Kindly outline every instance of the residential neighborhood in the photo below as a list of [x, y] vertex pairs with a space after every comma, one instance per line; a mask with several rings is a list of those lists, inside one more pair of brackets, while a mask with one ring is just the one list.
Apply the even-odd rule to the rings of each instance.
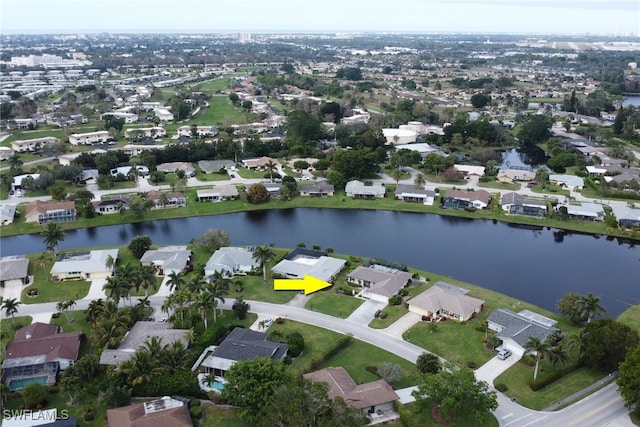
[[147, 34], [140, 32], [3, 33], [0, 63], [0, 281], [2, 425], [100, 426], [399, 425], [542, 425], [631, 426], [638, 423], [639, 315], [633, 267], [628, 265], [640, 233], [640, 74], [635, 57], [640, 47], [635, 35], [521, 34], [298, 31], [265, 33], [187, 32]]

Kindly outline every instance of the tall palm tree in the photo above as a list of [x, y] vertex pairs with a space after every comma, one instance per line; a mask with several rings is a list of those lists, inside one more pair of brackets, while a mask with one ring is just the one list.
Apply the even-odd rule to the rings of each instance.
[[[215, 308], [217, 305], [217, 301], [224, 303], [225, 301], [223, 295], [226, 295], [228, 293], [228, 289], [224, 289], [224, 287], [220, 287], [214, 283], [210, 283], [203, 292], [210, 294], [214, 302], [213, 315], [214, 313], [214, 323], [217, 322], [216, 312]], [[222, 307], [220, 310], [222, 316]]]
[[188, 351], [180, 341], [175, 341], [170, 344], [165, 346], [164, 347], [160, 356], [160, 361], [162, 365], [171, 367], [176, 368], [184, 367], [186, 363], [187, 359]]
[[101, 320], [93, 330], [94, 338], [95, 342], [98, 347], [103, 349], [114, 348], [118, 346], [127, 329], [125, 325], [115, 317], [108, 317]]
[[203, 291], [207, 285], [207, 281], [199, 274], [193, 274], [189, 279], [186, 284], [186, 288], [191, 292], [195, 294], [199, 293]]
[[422, 173], [418, 173], [415, 178], [414, 181], [414, 185], [419, 188], [424, 188], [426, 181], [425, 175]]
[[177, 290], [175, 291], [180, 290], [180, 289], [184, 283], [184, 278], [181, 272], [175, 273], [177, 272], [173, 271], [168, 275], [167, 285], [169, 286], [170, 291]]
[[262, 268], [263, 272], [263, 280], [266, 284], [267, 278], [266, 271], [267, 263], [275, 258], [275, 254], [271, 248], [265, 245], [263, 246], [256, 246], [253, 251], [253, 259], [259, 263]]
[[168, 347], [162, 343], [162, 338], [154, 336], [145, 341], [142, 348], [147, 352], [148, 352], [152, 359], [155, 363], [159, 363], [161, 356], [162, 352]]
[[539, 362], [550, 351], [550, 346], [547, 341], [542, 341], [540, 338], [531, 336], [525, 345], [525, 350], [535, 353], [535, 358], [534, 381], [535, 381], [537, 377], [538, 372]]
[[276, 168], [276, 164], [271, 160], [269, 160], [265, 165], [265, 166], [269, 171], [270, 177], [270, 181], [273, 182], [273, 173]]
[[4, 299], [1, 307], [5, 312], [6, 316], [11, 316], [14, 328], [14, 330], [16, 326], [15, 321], [15, 315], [18, 311], [19, 307], [22, 304], [15, 298], [11, 298], [7, 299]]
[[399, 168], [394, 168], [391, 174], [392, 178], [396, 181], [396, 185], [400, 184], [399, 183], [399, 181], [402, 177], [402, 170], [398, 167]]
[[154, 292], [158, 288], [154, 267], [150, 265], [148, 266], [141, 266], [137, 267], [136, 272], [136, 279], [137, 279], [135, 283], [136, 291], [140, 288], [144, 289], [145, 293], [145, 297], [147, 297], [149, 288], [153, 288]]
[[551, 346], [547, 354], [548, 354], [549, 362], [554, 369], [558, 365], [565, 366], [569, 359], [569, 355], [565, 348], [558, 346]]
[[607, 310], [600, 304], [601, 298], [594, 296], [591, 292], [587, 295], [582, 297], [575, 302], [577, 306], [580, 311], [582, 318], [586, 318], [588, 324], [596, 315], [604, 313]]
[[100, 298], [96, 300], [92, 300], [89, 304], [85, 312], [85, 320], [91, 324], [95, 325], [104, 307], [104, 300]]
[[203, 321], [205, 330], [205, 332], [208, 328], [207, 310], [211, 307], [213, 307], [214, 313], [215, 316], [215, 306], [216, 302], [212, 294], [207, 292], [204, 292], [197, 294], [195, 300], [193, 304], [194, 309], [196, 309], [200, 315]]
[[55, 254], [56, 254], [59, 241], [64, 241], [65, 233], [59, 224], [51, 221], [46, 223], [45, 227], [41, 233], [46, 250]]
[[119, 304], [120, 301], [127, 298], [130, 292], [129, 283], [120, 276], [117, 275], [115, 276], [108, 277], [106, 282], [103, 288], [108, 297], [116, 303], [114, 304]]
[[132, 386], [141, 386], [148, 383], [154, 376], [160, 374], [163, 368], [154, 363], [151, 355], [146, 350], [137, 350], [129, 360], [122, 364], [121, 371], [127, 378], [130, 382]]

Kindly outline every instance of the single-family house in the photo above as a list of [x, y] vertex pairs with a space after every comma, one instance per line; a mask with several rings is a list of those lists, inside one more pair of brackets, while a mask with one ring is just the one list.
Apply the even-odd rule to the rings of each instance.
[[485, 167], [483, 166], [470, 165], [460, 164], [454, 164], [454, 168], [460, 172], [466, 177], [471, 175], [480, 177], [484, 176], [485, 172]]
[[408, 301], [409, 307], [409, 311], [420, 315], [434, 321], [442, 317], [462, 321], [466, 321], [474, 317], [483, 310], [484, 301], [467, 295], [468, 290], [443, 282], [438, 282], [433, 286]]
[[77, 213], [75, 205], [75, 201], [47, 202], [37, 200], [32, 202], [27, 206], [25, 214], [25, 222], [30, 223], [35, 223], [44, 224], [48, 222], [54, 222], [58, 223], [75, 221]]
[[280, 194], [280, 189], [282, 188], [282, 184], [273, 182], [265, 182], [263, 184], [267, 191], [271, 198], [272, 197], [278, 197]]
[[330, 184], [327, 180], [320, 180], [312, 185], [304, 185], [299, 187], [300, 196], [311, 197], [330, 197], [334, 195], [334, 185]]
[[[133, 166], [123, 166], [114, 168], [109, 171], [112, 176], [116, 176], [120, 174], [127, 177], [132, 170]], [[149, 168], [143, 165], [135, 165], [135, 169], [138, 175], [145, 176], [149, 174]]]
[[503, 210], [510, 215], [522, 215], [541, 218], [546, 216], [547, 210], [547, 204], [545, 200], [530, 199], [518, 193], [510, 192], [502, 195], [500, 203]]
[[210, 189], [205, 189], [196, 191], [198, 201], [208, 201], [217, 202], [231, 200], [237, 200], [239, 197], [239, 191], [235, 186], [231, 185], [218, 185]]
[[146, 402], [132, 404], [127, 406], [110, 409], [107, 410], [107, 427], [194, 427], [190, 414], [187, 402], [182, 399], [176, 399], [168, 396], [164, 396], [160, 398]]
[[608, 169], [591, 165], [587, 165], [589, 166], [586, 166], [586, 170], [589, 175], [589, 176], [593, 177], [597, 176], [601, 176], [607, 173]]
[[160, 340], [162, 345], [170, 345], [175, 342], [180, 342], [186, 349], [189, 344], [189, 330], [181, 329], [172, 329], [170, 322], [141, 321], [137, 321], [125, 336], [123, 340], [117, 349], [104, 349], [100, 356], [100, 364], [107, 365], [118, 365], [130, 359], [134, 355], [136, 351], [144, 346], [145, 342], [150, 340], [155, 337]]
[[[179, 192], [172, 192], [162, 193], [157, 190], [152, 190], [145, 193], [145, 199], [153, 204], [153, 208], [172, 208], [183, 207], [187, 206], [187, 198], [183, 193]], [[165, 197], [163, 197], [163, 193]]]
[[0, 161], [7, 160], [14, 154], [14, 150], [8, 147], [0, 147]]
[[29, 259], [22, 255], [17, 256], [10, 256], [0, 257], [0, 285], [5, 289], [12, 286], [21, 286], [29, 283], [29, 277], [28, 273]]
[[346, 263], [346, 260], [326, 256], [326, 251], [318, 251], [301, 248], [297, 248], [272, 268], [272, 273], [288, 278], [297, 278], [301, 279], [308, 275], [327, 282], [332, 282], [344, 267]]
[[182, 169], [188, 177], [195, 172], [195, 168], [191, 163], [187, 162], [168, 162], [157, 165], [157, 170], [162, 172], [169, 173], [174, 173]]
[[556, 210], [566, 209], [568, 218], [587, 221], [604, 221], [604, 209], [602, 205], [598, 203], [582, 202], [578, 205], [572, 204], [559, 204], [556, 206]]
[[511, 351], [518, 356], [522, 356], [525, 352], [525, 347], [530, 337], [538, 337], [541, 341], [545, 341], [549, 336], [557, 330], [555, 327], [556, 321], [528, 310], [523, 310], [518, 313], [505, 309], [497, 309], [488, 317], [488, 328], [496, 333], [497, 337], [502, 340], [501, 347]]
[[241, 247], [221, 247], [213, 253], [207, 262], [204, 269], [206, 277], [211, 277], [217, 272], [221, 273], [226, 276], [241, 275], [245, 275], [255, 269], [259, 268], [260, 265], [253, 255], [253, 251], [247, 248]]
[[130, 198], [128, 195], [118, 195], [106, 200], [93, 201], [92, 204], [94, 212], [101, 214], [109, 214], [120, 213], [120, 208], [128, 209], [128, 205]]
[[236, 165], [235, 161], [222, 159], [223, 160], [202, 160], [198, 162], [199, 167], [206, 173], [215, 173], [219, 172], [223, 170], [234, 170]]
[[456, 190], [447, 190], [442, 199], [442, 206], [446, 208], [457, 209], [473, 208], [478, 209], [483, 209], [487, 207], [491, 198], [490, 193], [485, 190], [466, 191]]
[[511, 183], [519, 181], [527, 182], [535, 180], [536, 172], [527, 169], [511, 168], [507, 169], [500, 169], [497, 176], [497, 180], [501, 182]]
[[249, 169], [259, 169], [266, 168], [267, 164], [271, 162], [278, 168], [282, 167], [278, 160], [265, 156], [255, 159], [246, 159], [242, 160], [243, 166]]
[[435, 199], [436, 193], [430, 190], [426, 190], [423, 188], [419, 188], [413, 185], [398, 184], [396, 188], [395, 195], [395, 199], [400, 200], [407, 202], [412, 202], [421, 203], [425, 205], [433, 205]]
[[0, 205], [0, 226], [12, 224], [14, 220], [17, 207], [16, 205], [6, 204], [2, 204], [4, 205]]
[[125, 138], [130, 139], [139, 140], [143, 138], [152, 138], [152, 139], [164, 137], [166, 136], [166, 131], [164, 127], [156, 126], [150, 127], [129, 128], [125, 130]]
[[158, 275], [168, 275], [172, 273], [181, 273], [190, 265], [193, 253], [184, 246], [168, 246], [152, 250], [146, 250], [140, 260], [141, 264], [146, 266], [153, 265]]
[[77, 360], [79, 354], [81, 333], [75, 332], [61, 333], [59, 325], [52, 325], [39, 322], [35, 322], [18, 330], [13, 339], [7, 346], [5, 353], [5, 358], [2, 364], [2, 382], [8, 384], [10, 391], [17, 390], [32, 382], [43, 382], [48, 385], [55, 384], [58, 372], [65, 369]]
[[204, 359], [200, 366], [204, 368], [206, 374], [212, 373], [217, 377], [222, 378], [232, 365], [239, 361], [251, 360], [261, 357], [267, 357], [277, 361], [285, 358], [288, 352], [289, 347], [285, 344], [268, 340], [268, 334], [261, 332], [237, 327], [225, 338], [223, 342], [208, 355]]
[[174, 114], [167, 108], [158, 108], [154, 110], [155, 115], [160, 121], [164, 122], [168, 122], [174, 120]]
[[363, 181], [353, 180], [346, 183], [345, 189], [346, 195], [358, 199], [369, 199], [384, 198], [386, 191], [385, 187], [381, 184], [377, 183], [373, 183], [372, 185], [366, 185]]
[[308, 373], [303, 375], [305, 379], [316, 382], [323, 382], [327, 384], [329, 388], [328, 394], [331, 399], [341, 397], [348, 406], [362, 410], [366, 415], [381, 414], [393, 411], [393, 403], [399, 398], [391, 386], [383, 379], [358, 385], [343, 367], [334, 367]]
[[571, 191], [579, 192], [583, 189], [584, 185], [584, 179], [580, 177], [572, 175], [560, 174], [549, 174], [549, 182], [553, 184], [558, 185]]
[[107, 278], [113, 274], [115, 262], [118, 256], [118, 249], [108, 249], [104, 250], [93, 250], [89, 252], [75, 252], [61, 253], [51, 269], [50, 274], [54, 280], [74, 280], [81, 279], [90, 280]]
[[40, 175], [41, 174], [24, 174], [22, 175], [18, 175], [13, 177], [12, 186], [11, 190], [15, 191], [22, 190], [23, 182], [24, 179], [29, 178], [34, 180], [34, 181], [39, 179]]
[[614, 205], [616, 206], [611, 206], [613, 212], [621, 228], [625, 228], [629, 229], [640, 226], [640, 209], [637, 209], [626, 206]]
[[361, 295], [362, 297], [382, 302], [387, 304], [390, 297], [398, 294], [402, 289], [410, 284], [412, 277], [411, 273], [393, 268], [376, 264], [372, 264], [367, 266], [359, 266], [351, 272], [347, 274], [347, 280], [363, 288]]

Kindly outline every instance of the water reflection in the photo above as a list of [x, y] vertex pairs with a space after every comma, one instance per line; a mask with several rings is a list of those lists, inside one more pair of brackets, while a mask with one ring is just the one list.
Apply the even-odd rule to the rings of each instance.
[[524, 145], [518, 148], [502, 152], [502, 164], [498, 167], [503, 168], [511, 167], [528, 168], [536, 169], [540, 165], [546, 164], [547, 156], [543, 150], [536, 146]]

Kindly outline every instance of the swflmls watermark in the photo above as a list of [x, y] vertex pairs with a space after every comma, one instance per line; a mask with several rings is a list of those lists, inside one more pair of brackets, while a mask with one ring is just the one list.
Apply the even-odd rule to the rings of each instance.
[[22, 409], [14, 410], [4, 409], [2, 412], [2, 419], [5, 420], [13, 419], [11, 420], [30, 421], [49, 421], [53, 422], [59, 420], [65, 420], [70, 418], [69, 411], [65, 409], [59, 411], [55, 409], [49, 410], [38, 410]]

